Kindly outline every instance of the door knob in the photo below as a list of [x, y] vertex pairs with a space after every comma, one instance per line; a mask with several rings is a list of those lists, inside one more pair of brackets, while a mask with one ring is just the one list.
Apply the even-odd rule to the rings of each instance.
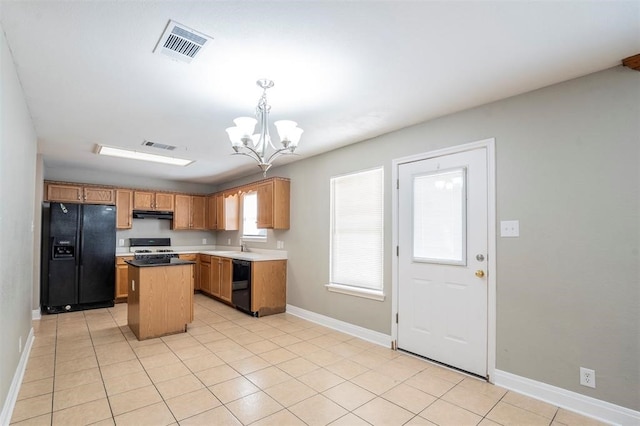
[[480, 278], [483, 278], [485, 276], [485, 272], [482, 270], [477, 270], [475, 273], [476, 276]]

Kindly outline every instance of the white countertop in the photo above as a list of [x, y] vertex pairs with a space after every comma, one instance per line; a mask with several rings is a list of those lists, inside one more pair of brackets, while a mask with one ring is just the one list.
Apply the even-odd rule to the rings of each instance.
[[[287, 252], [283, 250], [278, 250], [258, 249], [250, 248], [249, 251], [242, 252], [239, 248], [231, 247], [199, 246], [172, 246], [173, 253], [180, 254], [202, 254], [235, 259], [251, 261], [262, 261], [283, 260], [287, 260]], [[116, 256], [133, 256], [134, 254], [127, 248], [118, 247], [116, 250]]]

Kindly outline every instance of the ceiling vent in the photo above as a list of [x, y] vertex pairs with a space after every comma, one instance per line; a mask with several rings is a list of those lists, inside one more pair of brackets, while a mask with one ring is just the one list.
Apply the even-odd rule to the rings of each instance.
[[177, 147], [175, 146], [158, 143], [153, 142], [151, 141], [145, 140], [142, 145], [147, 147], [151, 147], [164, 150], [172, 151], [176, 149]]
[[212, 40], [212, 38], [187, 27], [170, 20], [153, 53], [160, 53], [169, 56], [174, 59], [184, 62], [189, 63], [196, 57], [208, 41]]

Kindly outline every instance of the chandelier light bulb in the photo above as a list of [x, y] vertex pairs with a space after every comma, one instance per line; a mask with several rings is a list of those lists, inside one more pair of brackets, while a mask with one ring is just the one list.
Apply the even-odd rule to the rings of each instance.
[[[267, 172], [272, 165], [272, 160], [281, 155], [293, 154], [299, 142], [303, 130], [297, 126], [296, 122], [289, 120], [280, 120], [274, 123], [281, 141], [282, 148], [276, 148], [270, 139], [268, 117], [271, 107], [267, 102], [266, 90], [274, 86], [273, 80], [261, 79], [255, 83], [264, 90], [256, 108], [256, 119], [249, 117], [239, 117], [234, 120], [235, 127], [226, 128], [234, 152], [233, 154], [248, 156], [257, 162], [265, 177]], [[260, 124], [258, 132], [254, 134], [255, 128], [259, 120]], [[274, 151], [269, 154], [266, 153], [269, 146]]]

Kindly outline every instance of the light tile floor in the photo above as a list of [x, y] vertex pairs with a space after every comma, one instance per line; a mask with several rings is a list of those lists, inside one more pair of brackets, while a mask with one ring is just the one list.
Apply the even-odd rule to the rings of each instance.
[[592, 420], [405, 354], [390, 350], [287, 314], [253, 318], [199, 294], [195, 298], [195, 320], [185, 333], [139, 342], [127, 326], [127, 305], [119, 304], [112, 308], [44, 316], [34, 323], [35, 339], [12, 420], [15, 425], [170, 425], [417, 425], [589, 425], [598, 423]]

